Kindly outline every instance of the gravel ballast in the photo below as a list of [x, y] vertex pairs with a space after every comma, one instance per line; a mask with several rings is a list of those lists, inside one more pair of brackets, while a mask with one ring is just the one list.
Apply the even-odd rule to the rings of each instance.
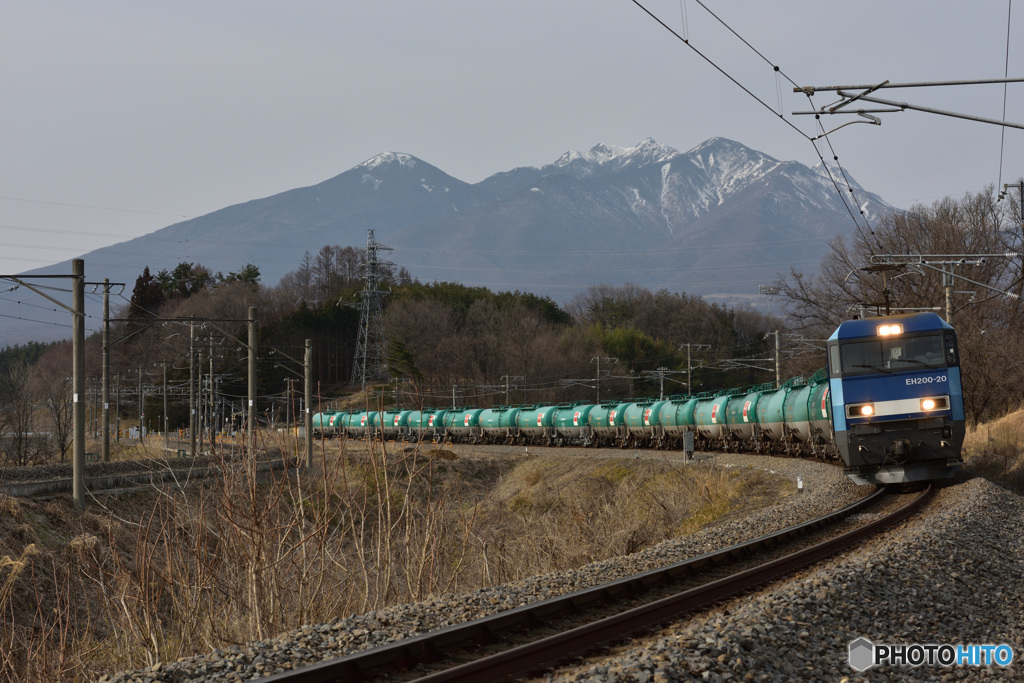
[[[751, 596], [740, 598], [668, 629], [670, 633], [607, 661], [560, 675], [560, 681], [628, 681], [943, 680], [1022, 679], [1018, 663], [1008, 668], [873, 668], [860, 675], [848, 665], [847, 644], [862, 636], [876, 643], [1009, 644], [1020, 653], [1024, 555], [1018, 526], [1024, 512], [1020, 497], [982, 479], [974, 479], [940, 490], [925, 511], [859, 549]], [[804, 493], [785, 498], [778, 503], [630, 555], [463, 595], [448, 595], [304, 627], [270, 639], [105, 677], [103, 681], [249, 680], [388, 643], [696, 556], [822, 515], [866, 495], [870, 488], [854, 486], [836, 466], [791, 459], [724, 454], [706, 458], [721, 466], [759, 467], [804, 484]]]
[[[907, 681], [934, 680], [1024, 680], [1024, 670], [1019, 661], [1024, 640], [1024, 547], [1019, 529], [1024, 513], [1021, 497], [979, 477], [939, 490], [924, 512], [855, 551], [753, 596], [734, 600], [709, 615], [677, 624], [677, 633], [599, 665], [560, 678], [571, 681], [705, 681], [870, 680]], [[849, 666], [848, 645], [862, 636], [875, 644], [1011, 645], [1016, 660], [1008, 667], [874, 666], [859, 674]]]
[[[248, 680], [382, 645], [519, 606], [535, 602], [697, 556], [814, 518], [867, 495], [868, 489], [852, 484], [835, 465], [799, 460], [735, 454], [721, 454], [701, 459], [726, 467], [756, 467], [792, 480], [795, 492], [797, 476], [803, 481], [804, 491], [740, 518], [715, 524], [692, 535], [668, 541], [630, 555], [597, 562], [575, 570], [537, 576], [517, 583], [482, 589], [469, 594], [439, 596], [417, 603], [398, 606], [304, 627], [273, 638], [155, 665], [146, 669], [105, 677], [103, 681]], [[681, 458], [680, 454], [641, 452], [639, 457]]]

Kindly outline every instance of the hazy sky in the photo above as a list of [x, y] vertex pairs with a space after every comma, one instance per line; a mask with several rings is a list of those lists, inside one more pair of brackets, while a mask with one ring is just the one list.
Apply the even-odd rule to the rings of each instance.
[[[714, 135], [730, 138], [780, 159], [817, 163], [816, 148], [788, 124], [813, 135], [814, 117], [791, 115], [810, 104], [756, 55], [714, 21], [696, 0], [645, 0], [644, 5], [777, 111], [781, 102], [783, 118], [759, 104], [629, 0], [266, 1], [196, 2], [8, 0], [0, 13], [0, 273], [21, 273], [237, 203], [320, 182], [386, 150], [409, 153], [468, 183], [517, 166], [538, 166], [600, 142], [629, 147], [648, 137], [684, 152]], [[704, 4], [801, 86], [1001, 78], [1006, 68], [1008, 0], [975, 2], [863, 0], [857, 2], [706, 0]], [[1024, 131], [914, 112], [882, 114], [882, 126], [850, 125], [830, 136], [841, 163], [865, 187], [900, 207], [984, 188], [1001, 180], [1009, 183], [1024, 175]], [[1003, 85], [879, 91], [880, 97], [1002, 120]], [[1010, 84], [1005, 119], [1024, 123], [1024, 84]], [[1009, 76], [1024, 77], [1020, 40], [1009, 51]], [[1011, 36], [1021, 37], [1024, 6], [1010, 17]], [[823, 117], [827, 130], [854, 118]], [[833, 100], [823, 92], [813, 99], [818, 107]]]

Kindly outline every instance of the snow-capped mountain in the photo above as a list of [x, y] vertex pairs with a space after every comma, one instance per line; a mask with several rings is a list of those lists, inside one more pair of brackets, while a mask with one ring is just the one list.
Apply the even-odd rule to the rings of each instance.
[[[87, 278], [125, 282], [129, 291], [146, 265], [153, 273], [186, 260], [226, 274], [251, 262], [259, 267], [265, 284], [272, 285], [298, 267], [306, 251], [315, 254], [323, 245], [364, 246], [369, 228], [382, 243], [395, 248], [389, 258], [423, 281], [457, 281], [494, 288], [531, 291], [565, 301], [591, 284], [632, 282], [654, 289], [681, 290], [722, 301], [757, 301], [757, 284], [769, 282], [792, 267], [813, 272], [833, 235], [854, 231], [849, 210], [825, 170], [774, 158], [725, 138], [712, 138], [684, 153], [648, 138], [631, 148], [599, 144], [584, 152], [567, 152], [551, 163], [499, 173], [470, 185], [409, 154], [382, 153], [322, 183], [235, 205], [85, 255]], [[854, 185], [857, 199], [871, 220], [892, 209], [881, 198]], [[18, 332], [18, 321], [7, 320], [0, 344], [35, 338]], [[69, 273], [68, 261], [33, 273]]]
[[543, 167], [540, 171], [549, 173], [561, 171], [568, 173], [577, 178], [581, 178], [602, 173], [613, 173], [630, 167], [635, 168], [649, 164], [665, 161], [679, 154], [677, 150], [657, 143], [652, 138], [648, 138], [636, 146], [627, 148], [608, 145], [603, 143], [596, 145], [587, 152], [567, 152], [550, 165]]
[[[634, 282], [656, 289], [664, 287], [733, 301], [756, 300], [757, 284], [770, 282], [793, 266], [813, 272], [832, 237], [855, 229], [848, 210], [828, 175], [793, 161], [780, 161], [729, 139], [713, 138], [684, 153], [648, 140], [628, 149], [599, 144], [587, 152], [570, 152], [540, 168], [521, 168], [486, 179], [474, 187], [482, 196], [477, 204], [454, 215], [401, 230], [391, 246], [408, 242], [417, 234], [429, 234], [447, 248], [408, 255], [427, 279], [456, 279], [490, 286], [528, 288], [564, 300], [587, 284]], [[856, 197], [872, 220], [891, 209], [879, 196], [859, 190]]]

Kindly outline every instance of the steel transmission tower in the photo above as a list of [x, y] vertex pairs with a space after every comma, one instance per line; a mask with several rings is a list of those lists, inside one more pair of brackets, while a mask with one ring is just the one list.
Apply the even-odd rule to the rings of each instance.
[[391, 247], [384, 246], [376, 242], [372, 228], [368, 233], [364, 271], [366, 280], [358, 303], [349, 305], [360, 310], [360, 325], [358, 333], [352, 381], [353, 385], [360, 385], [364, 390], [368, 381], [388, 381], [387, 350], [387, 342], [384, 329], [382, 305], [383, 298], [390, 292], [379, 289], [382, 266], [395, 265], [388, 261], [380, 260], [379, 251], [392, 251]]

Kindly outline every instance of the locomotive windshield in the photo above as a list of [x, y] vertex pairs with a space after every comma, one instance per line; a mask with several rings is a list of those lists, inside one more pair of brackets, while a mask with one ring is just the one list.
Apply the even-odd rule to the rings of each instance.
[[840, 344], [841, 371], [844, 376], [879, 373], [902, 372], [923, 369], [937, 369], [956, 364], [956, 347], [952, 335], [945, 337], [941, 332], [927, 335], [908, 337], [892, 337], [851, 342]]

